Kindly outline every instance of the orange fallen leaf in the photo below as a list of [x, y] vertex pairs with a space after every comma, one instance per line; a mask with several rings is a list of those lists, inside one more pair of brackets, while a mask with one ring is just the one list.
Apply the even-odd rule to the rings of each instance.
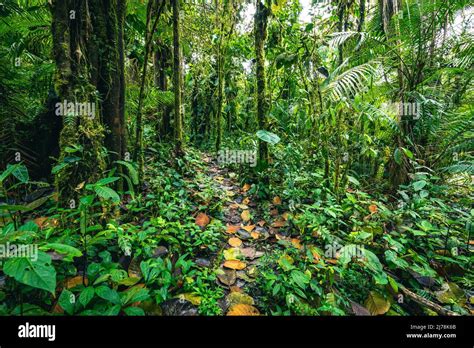
[[338, 263], [338, 260], [336, 259], [325, 259], [326, 262], [334, 265]]
[[469, 245], [474, 245], [474, 240], [469, 240]]
[[242, 204], [248, 205], [250, 201], [251, 200], [247, 197], [243, 199]]
[[248, 222], [250, 219], [250, 214], [249, 210], [245, 210], [241, 213], [241, 217], [244, 222]]
[[34, 220], [34, 221], [38, 226], [40, 229], [43, 228], [43, 227], [48, 219], [48, 217], [39, 217], [35, 219]]
[[292, 238], [291, 241], [293, 246], [298, 249], [301, 249], [302, 247], [300, 240], [296, 238]]
[[264, 220], [260, 220], [257, 224], [261, 227], [263, 227], [264, 226], [266, 222]]
[[256, 232], [251, 232], [251, 237], [254, 239], [258, 239], [260, 237], [260, 233]]
[[239, 270], [246, 268], [246, 264], [244, 262], [237, 260], [228, 260], [224, 262], [223, 266], [227, 268]]
[[238, 238], [234, 237], [228, 240], [229, 245], [231, 245], [233, 247], [238, 247], [242, 245], [242, 241]]
[[251, 185], [247, 183], [245, 184], [244, 185], [242, 189], [243, 192], [247, 192], [251, 187]]
[[290, 218], [290, 213], [288, 212], [286, 212], [282, 214], [282, 217], [285, 221], [288, 220], [289, 216]]
[[230, 210], [231, 209], [235, 209], [239, 208], [239, 204], [235, 203], [233, 203], [229, 205]]
[[209, 224], [210, 220], [210, 219], [206, 214], [201, 212], [196, 217], [195, 222], [198, 226], [203, 227], [207, 226]]
[[276, 205], [281, 205], [282, 202], [280, 197], [278, 196], [277, 196], [273, 198], [273, 204]]
[[[70, 289], [83, 284], [83, 276], [81, 275], [79, 275], [74, 277], [66, 279], [64, 284], [65, 288]], [[84, 282], [86, 286], [88, 285], [88, 281], [87, 276], [84, 280]]]
[[232, 234], [237, 232], [240, 228], [240, 226], [238, 225], [227, 225], [227, 230], [226, 228], [227, 233], [228, 233]]
[[235, 286], [231, 286], [230, 288], [231, 292], [237, 292], [242, 293], [243, 291], [240, 287], [233, 285]]
[[245, 230], [250, 233], [251, 232], [254, 230], [256, 225], [250, 225], [246, 226], [241, 227]]
[[277, 220], [273, 222], [271, 226], [277, 228], [279, 228], [285, 226], [286, 222], [282, 219], [278, 220]]
[[373, 204], [369, 206], [369, 211], [372, 213], [376, 213], [377, 211], [377, 206], [374, 204]]
[[229, 316], [259, 316], [260, 314], [257, 308], [254, 307], [250, 305], [244, 304], [236, 304], [232, 306], [231, 306], [227, 314]]

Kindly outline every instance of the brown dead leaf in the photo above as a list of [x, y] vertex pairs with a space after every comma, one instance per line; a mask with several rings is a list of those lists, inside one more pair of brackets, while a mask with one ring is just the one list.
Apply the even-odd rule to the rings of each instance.
[[237, 209], [239, 208], [239, 204], [235, 203], [233, 203], [229, 205], [229, 208], [232, 209]]
[[245, 184], [244, 185], [242, 189], [243, 192], [247, 192], [251, 187], [251, 185], [247, 183]]
[[278, 214], [278, 210], [276, 209], [271, 209], [270, 211], [270, 215], [273, 216], [277, 216]]
[[233, 285], [235, 286], [231, 286], [230, 288], [231, 292], [237, 292], [242, 293], [243, 291], [240, 287]]
[[241, 270], [245, 268], [246, 267], [246, 263], [243, 262], [238, 260], [226, 260], [223, 265], [224, 267], [236, 270]]
[[206, 214], [201, 212], [196, 217], [195, 222], [198, 226], [203, 227], [207, 226], [209, 224], [210, 220], [210, 219]]
[[249, 210], [245, 210], [241, 213], [241, 217], [244, 222], [248, 222], [250, 219], [250, 214]]
[[280, 197], [278, 196], [277, 196], [273, 198], [273, 204], [276, 205], [281, 205], [282, 202]]
[[233, 237], [228, 240], [229, 245], [231, 245], [233, 247], [238, 247], [242, 245], [242, 241], [239, 238]]
[[240, 250], [242, 255], [246, 258], [253, 259], [254, 259], [256, 255], [256, 251], [255, 249], [251, 247], [246, 247], [248, 248], [243, 248]]
[[281, 219], [274, 221], [271, 226], [275, 228], [279, 228], [285, 226], [286, 223], [285, 220]]
[[260, 233], [253, 231], [255, 232], [251, 232], [251, 237], [254, 239], [258, 239], [260, 237]]
[[326, 262], [331, 264], [336, 265], [338, 262], [338, 260], [336, 259], [325, 259]]
[[232, 306], [231, 306], [227, 314], [229, 316], [259, 316], [260, 314], [257, 308], [254, 307], [250, 305], [242, 304], [236, 304]]
[[242, 204], [248, 205], [250, 202], [250, 201], [249, 197], [247, 197], [243, 199]]
[[290, 213], [288, 212], [286, 212], [282, 214], [282, 217], [285, 221], [288, 220], [289, 216], [290, 218]]
[[264, 226], [266, 222], [264, 220], [260, 220], [260, 221], [256, 223], [261, 227], [263, 227]]
[[250, 225], [246, 226], [241, 227], [245, 230], [250, 233], [251, 232], [254, 230], [256, 225]]
[[[81, 275], [79, 275], [74, 277], [66, 279], [64, 285], [65, 288], [70, 289], [83, 284], [83, 276]], [[86, 286], [88, 285], [88, 281], [87, 276], [84, 280]]]
[[43, 227], [48, 219], [48, 217], [39, 217], [35, 219], [34, 220], [34, 221], [38, 226], [40, 229], [43, 228]]
[[240, 226], [238, 225], [227, 225], [227, 227], [226, 232], [232, 234], [236, 233], [240, 228]]
[[218, 274], [217, 277], [221, 283], [222, 283], [225, 285], [230, 286], [234, 284], [236, 280], [236, 271], [233, 269], [223, 269], [222, 271], [223, 273]]

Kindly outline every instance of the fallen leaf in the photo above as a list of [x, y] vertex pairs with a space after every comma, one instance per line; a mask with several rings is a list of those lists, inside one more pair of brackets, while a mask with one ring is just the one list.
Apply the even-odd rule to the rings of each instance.
[[373, 204], [369, 206], [369, 210], [372, 214], [377, 212], [377, 206], [374, 204]]
[[243, 210], [245, 210], [249, 208], [247, 205], [243, 204], [238, 204], [238, 207]]
[[243, 292], [243, 291], [240, 287], [233, 285], [235, 286], [231, 286], [230, 288], [231, 292]]
[[230, 286], [234, 284], [236, 280], [236, 271], [233, 269], [221, 269], [219, 273], [217, 275], [218, 280], [225, 285]]
[[225, 249], [223, 253], [225, 260], [229, 261], [232, 260], [238, 260], [238, 257], [241, 256], [241, 253], [239, 248], [230, 248], [226, 250]]
[[242, 203], [246, 205], [247, 205], [251, 202], [250, 201], [249, 197], [247, 197], [243, 199]]
[[247, 265], [243, 262], [238, 260], [228, 260], [224, 262], [223, 266], [227, 268], [238, 270], [244, 269], [246, 266]]
[[207, 226], [209, 224], [210, 220], [210, 219], [206, 214], [201, 212], [196, 217], [195, 222], [198, 226], [203, 227]]
[[369, 294], [367, 299], [365, 303], [365, 306], [372, 315], [381, 315], [386, 313], [390, 308], [390, 302], [386, 299], [380, 293], [373, 291], [372, 290]]
[[242, 228], [248, 232], [252, 232], [254, 229], [256, 225], [249, 225], [247, 226], [243, 226]]
[[140, 262], [139, 262], [138, 258], [133, 258], [130, 263], [129, 265], [128, 272], [129, 277], [134, 278], [141, 278]]
[[242, 189], [243, 192], [247, 192], [251, 187], [251, 185], [247, 183], [245, 184], [244, 185]]
[[371, 314], [366, 308], [356, 302], [350, 301], [352, 310], [355, 315], [358, 316], [370, 316]]
[[251, 232], [251, 237], [254, 239], [258, 239], [260, 237], [260, 233], [253, 231], [255, 232]]
[[45, 223], [48, 219], [48, 217], [39, 217], [35, 219], [34, 220], [34, 221], [38, 226], [41, 230], [45, 224]]
[[231, 245], [233, 247], [238, 247], [242, 245], [242, 241], [238, 238], [234, 237], [228, 240], [229, 245]]
[[271, 209], [270, 211], [270, 215], [273, 216], [277, 216], [278, 214], [278, 210], [276, 209]]
[[232, 234], [236, 233], [240, 228], [240, 226], [238, 225], [227, 225], [227, 227], [226, 232]]
[[235, 203], [233, 203], [229, 205], [229, 208], [232, 209], [237, 209], [239, 208], [239, 204]]
[[256, 252], [256, 250], [255, 249], [251, 247], [246, 247], [248, 248], [244, 248], [240, 249], [241, 253], [245, 258], [249, 258], [251, 259], [255, 258]]
[[260, 221], [256, 223], [261, 227], [263, 227], [264, 226], [266, 222], [264, 220], [260, 220]]
[[282, 202], [280, 197], [278, 196], [277, 196], [273, 198], [273, 204], [276, 205], [281, 205]]
[[258, 310], [254, 307], [250, 305], [242, 304], [238, 304], [231, 306], [227, 314], [229, 316], [259, 316], [260, 314]]
[[249, 210], [245, 210], [241, 213], [241, 217], [244, 222], [248, 222], [250, 219], [250, 214]]
[[85, 181], [84, 181], [80, 183], [76, 186], [75, 190], [80, 190], [84, 187], [85, 183]]
[[296, 238], [292, 238], [291, 241], [292, 245], [296, 248], [299, 249], [303, 248], [302, 247], [300, 240]]
[[201, 303], [201, 298], [199, 295], [191, 293], [186, 293], [182, 294], [178, 294], [177, 298], [188, 301], [189, 302], [196, 306], [199, 306]]
[[244, 293], [240, 292], [232, 292], [227, 295], [226, 300], [228, 305], [231, 306], [238, 304], [254, 305], [254, 299], [250, 296]]
[[338, 260], [336, 259], [325, 259], [326, 262], [331, 264], [336, 265], [338, 262]]
[[282, 217], [285, 221], [289, 219], [288, 218], [292, 215], [288, 212], [284, 212], [282, 215]]
[[274, 221], [271, 226], [275, 228], [279, 228], [285, 226], [286, 223], [285, 220], [281, 219]]
[[[74, 277], [66, 279], [65, 282], [65, 288], [70, 289], [83, 284], [83, 276], [81, 275], [79, 275]], [[87, 276], [84, 280], [84, 282], [86, 286], [88, 285], [88, 281]]]

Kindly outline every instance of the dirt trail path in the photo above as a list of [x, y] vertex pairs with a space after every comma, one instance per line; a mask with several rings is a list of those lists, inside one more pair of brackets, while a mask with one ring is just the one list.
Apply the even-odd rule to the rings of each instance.
[[226, 243], [215, 260], [222, 260], [217, 276], [219, 283], [226, 291], [226, 303], [227, 315], [258, 315], [258, 310], [254, 306], [254, 299], [245, 293], [246, 287], [256, 280], [258, 274], [259, 260], [265, 253], [270, 251], [271, 246], [268, 242], [276, 230], [271, 227], [259, 216], [257, 204], [252, 201], [248, 192], [250, 185], [246, 184], [241, 187], [237, 181], [236, 174], [227, 169], [220, 166], [215, 159], [208, 155], [203, 155], [203, 161], [208, 163], [207, 175], [212, 179], [214, 188], [222, 193], [223, 205], [222, 209], [223, 217], [222, 221], [226, 228], [225, 233]]

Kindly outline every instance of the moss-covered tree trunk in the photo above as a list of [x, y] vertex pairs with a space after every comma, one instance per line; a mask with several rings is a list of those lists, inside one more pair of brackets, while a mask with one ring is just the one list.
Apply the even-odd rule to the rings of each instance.
[[[56, 65], [56, 70], [54, 76], [54, 84], [59, 100], [64, 103], [86, 103], [92, 108], [98, 109], [98, 103], [95, 86], [91, 83], [90, 62], [94, 60], [92, 56], [88, 56], [88, 51], [86, 43], [92, 34], [92, 29], [90, 13], [87, 2], [67, 0], [51, 0], [50, 5], [52, 17], [53, 55]], [[104, 130], [97, 112], [89, 114], [70, 112], [57, 105], [56, 109], [58, 117], [62, 117], [62, 128], [60, 136], [60, 154], [56, 171], [55, 185], [58, 193], [59, 203], [65, 205], [78, 204], [79, 193], [75, 190], [81, 182], [91, 183], [99, 179], [105, 169], [106, 163], [102, 149], [104, 141]]]
[[[265, 51], [264, 47], [267, 36], [267, 28], [268, 18], [270, 11], [260, 0], [257, 0], [256, 5], [256, 11], [254, 21], [255, 46], [256, 58], [257, 99], [257, 113], [258, 125], [260, 130], [267, 130], [268, 126], [267, 118], [268, 104], [266, 87], [265, 64]], [[268, 166], [269, 157], [268, 152], [268, 144], [260, 139], [259, 140], [258, 163], [259, 168], [264, 169]]]
[[[168, 91], [168, 84], [167, 69], [171, 66], [170, 62], [171, 54], [170, 49], [165, 43], [158, 41], [156, 45], [155, 55], [154, 59], [155, 77], [155, 86], [162, 91]], [[169, 137], [172, 133], [171, 123], [170, 116], [170, 107], [168, 106], [163, 107], [162, 105], [158, 105], [158, 113], [161, 114], [161, 121], [157, 122], [157, 127], [156, 131], [160, 139], [165, 139]]]
[[171, 0], [173, 9], [173, 85], [175, 98], [174, 109], [174, 129], [175, 151], [177, 156], [181, 156], [183, 152], [182, 148], [183, 144], [183, 126], [182, 103], [182, 67], [181, 58], [180, 35], [180, 7], [179, 0]]

